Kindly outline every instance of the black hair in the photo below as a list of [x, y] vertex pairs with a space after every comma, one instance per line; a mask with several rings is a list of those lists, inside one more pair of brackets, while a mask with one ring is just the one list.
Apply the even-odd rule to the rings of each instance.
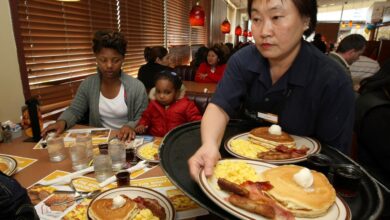
[[162, 46], [157, 46], [153, 47], [146, 47], [144, 50], [144, 56], [146, 61], [147, 59], [147, 62], [155, 62], [157, 58], [161, 59], [167, 55], [168, 54], [168, 50]]
[[127, 42], [123, 34], [119, 32], [104, 30], [100, 30], [102, 31], [96, 31], [93, 38], [93, 44], [92, 48], [94, 53], [97, 54], [104, 48], [110, 48], [115, 50], [124, 57], [126, 53], [127, 43]]
[[387, 59], [383, 64], [378, 72], [373, 75], [364, 79], [360, 82], [360, 87], [358, 92], [361, 94], [365, 94], [365, 93], [379, 89], [385, 88], [390, 91], [390, 59]]
[[338, 52], [343, 53], [353, 49], [354, 50], [358, 51], [364, 49], [365, 46], [367, 41], [366, 40], [362, 35], [358, 34], [350, 34], [342, 39], [339, 44], [336, 50], [336, 52]]
[[[291, 0], [297, 9], [299, 13], [302, 17], [305, 17], [310, 18], [308, 30], [305, 30], [303, 34], [307, 37], [311, 35], [315, 29], [317, 22], [317, 0]], [[251, 18], [252, 6], [253, 0], [248, 0], [247, 9], [248, 14], [249, 18]], [[286, 0], [282, 0], [280, 1], [284, 1]]]
[[182, 81], [180, 77], [178, 76], [176, 72], [168, 70], [164, 70], [162, 71], [156, 75], [155, 80], [155, 84], [156, 84], [158, 80], [163, 79], [169, 80], [174, 85], [174, 89], [177, 91], [179, 91], [180, 90], [182, 85]]
[[205, 61], [207, 63], [208, 63], [207, 58], [209, 52], [212, 51], [216, 54], [218, 58], [217, 65], [221, 65], [221, 64], [225, 63], [224, 60], [224, 55], [222, 51], [219, 47], [215, 46], [210, 48], [209, 48], [206, 54]]

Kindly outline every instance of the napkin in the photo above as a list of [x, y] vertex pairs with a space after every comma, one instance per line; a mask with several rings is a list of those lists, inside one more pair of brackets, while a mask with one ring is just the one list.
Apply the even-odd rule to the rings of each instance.
[[[141, 161], [134, 166], [131, 167], [126, 170], [127, 171], [131, 173], [144, 168], [148, 165], [147, 164], [145, 160], [143, 160]], [[99, 186], [102, 188], [115, 181], [116, 181], [116, 176], [114, 176], [116, 175], [112, 176], [103, 181], [104, 182], [99, 183]]]
[[93, 166], [77, 171], [55, 179], [46, 181], [44, 180], [39, 181], [38, 183], [42, 185], [62, 185], [70, 183], [71, 180], [78, 177], [83, 176], [83, 175], [94, 171], [94, 167]]

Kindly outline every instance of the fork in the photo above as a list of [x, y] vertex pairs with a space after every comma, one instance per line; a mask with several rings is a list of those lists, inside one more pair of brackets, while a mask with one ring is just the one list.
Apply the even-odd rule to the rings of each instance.
[[52, 203], [52, 205], [61, 205], [69, 203], [76, 201], [76, 202], [82, 199], [91, 199], [95, 197], [95, 196], [101, 192], [101, 190], [95, 190], [87, 193], [77, 192], [81, 195], [77, 196], [76, 195], [73, 199], [65, 201], [57, 202]]

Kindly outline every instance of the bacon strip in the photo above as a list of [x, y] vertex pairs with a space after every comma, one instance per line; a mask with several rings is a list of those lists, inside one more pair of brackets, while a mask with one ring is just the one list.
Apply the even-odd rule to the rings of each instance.
[[266, 203], [264, 203], [257, 201], [252, 200], [238, 195], [232, 194], [228, 199], [229, 202], [236, 206], [253, 213], [259, 214], [265, 217], [273, 219], [275, 218], [275, 212], [272, 206], [271, 206]]

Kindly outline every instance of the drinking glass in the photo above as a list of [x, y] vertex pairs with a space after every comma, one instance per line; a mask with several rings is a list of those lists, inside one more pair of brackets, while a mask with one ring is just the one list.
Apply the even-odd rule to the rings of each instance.
[[66, 158], [66, 154], [65, 150], [64, 141], [62, 137], [60, 137], [50, 136], [47, 141], [47, 148], [49, 156], [50, 161], [55, 162], [59, 162], [65, 159]]
[[75, 143], [69, 148], [72, 164], [73, 171], [74, 170], [80, 170], [86, 168], [88, 165], [89, 160], [87, 155], [87, 151], [85, 145], [77, 143]]
[[87, 156], [89, 160], [92, 160], [93, 156], [93, 152], [92, 137], [89, 133], [78, 133], [76, 137], [76, 143], [80, 144], [85, 145], [87, 153]]
[[109, 155], [98, 155], [94, 157], [94, 163], [93, 161], [95, 176], [98, 182], [102, 182], [113, 175], [112, 169], [112, 165], [111, 158]]
[[108, 150], [110, 156], [112, 161], [112, 167], [114, 171], [118, 171], [121, 169], [122, 169], [126, 162], [126, 156], [125, 145], [122, 143], [109, 143]]
[[117, 182], [117, 187], [124, 186], [129, 186], [130, 184], [130, 173], [127, 171], [121, 171], [116, 174]]

